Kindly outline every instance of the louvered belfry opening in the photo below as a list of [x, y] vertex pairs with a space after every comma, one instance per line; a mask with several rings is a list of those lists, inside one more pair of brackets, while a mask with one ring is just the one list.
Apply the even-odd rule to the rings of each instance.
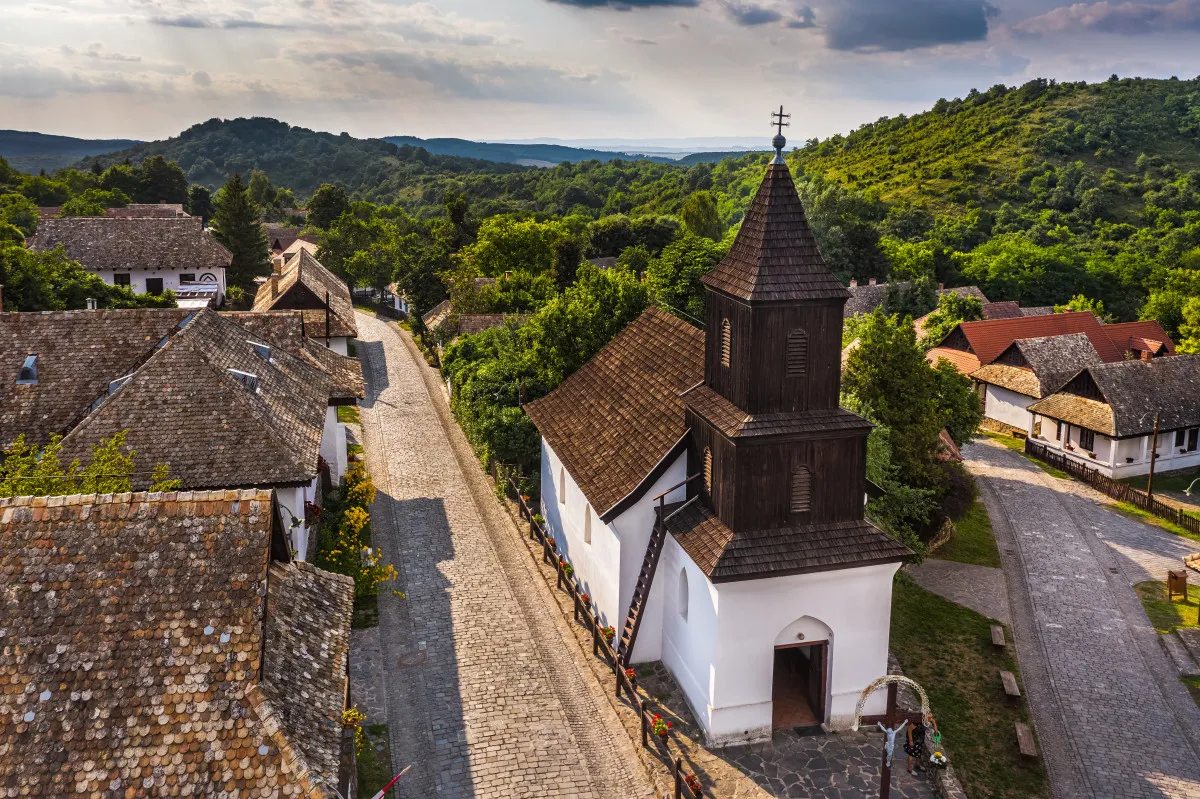
[[723, 319], [721, 325], [721, 365], [725, 367], [729, 367], [731, 363], [731, 340], [732, 336], [730, 323], [728, 319]]
[[787, 340], [786, 363], [786, 373], [788, 377], [801, 377], [806, 375], [808, 359], [808, 336], [805, 330], [798, 328], [790, 332]]
[[712, 490], [712, 456], [711, 449], [706, 447], [704, 451], [703, 472], [703, 477], [705, 490], [711, 498]]
[[791, 498], [790, 509], [793, 514], [810, 512], [811, 506], [811, 474], [807, 466], [798, 466], [792, 471], [791, 488]]

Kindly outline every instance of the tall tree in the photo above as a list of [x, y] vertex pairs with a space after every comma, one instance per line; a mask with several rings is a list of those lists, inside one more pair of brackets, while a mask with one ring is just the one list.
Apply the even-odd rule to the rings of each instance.
[[212, 222], [214, 235], [233, 255], [227, 282], [247, 290], [252, 286], [254, 277], [267, 274], [270, 270], [268, 255], [266, 230], [259, 222], [260, 209], [252, 200], [240, 174], [235, 173], [217, 195]]
[[139, 188], [134, 197], [139, 203], [158, 203], [185, 204], [188, 199], [188, 184], [187, 177], [177, 163], [166, 161], [160, 154], [146, 159], [138, 170]]
[[187, 208], [190, 215], [201, 217], [203, 224], [207, 225], [211, 219], [214, 209], [211, 193], [207, 187], [197, 184], [192, 186], [189, 191]]
[[683, 206], [681, 214], [685, 230], [690, 234], [716, 241], [721, 240], [723, 228], [715, 200], [710, 191], [696, 191], [688, 197]]
[[322, 184], [309, 200], [307, 207], [309, 211], [308, 222], [311, 226], [323, 229], [329, 229], [338, 218], [350, 209], [350, 204], [344, 188], [328, 184]]

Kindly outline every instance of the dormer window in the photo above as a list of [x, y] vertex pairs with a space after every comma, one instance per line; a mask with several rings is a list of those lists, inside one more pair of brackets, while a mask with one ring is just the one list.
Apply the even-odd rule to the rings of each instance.
[[108, 394], [110, 395], [114, 393], [124, 385], [132, 378], [133, 374], [131, 373], [127, 375], [119, 378], [109, 383]]
[[727, 318], [722, 320], [721, 325], [721, 366], [729, 368], [731, 361], [731, 325]]
[[248, 390], [254, 393], [258, 393], [259, 389], [259, 379], [257, 375], [231, 368], [229, 368], [229, 373]]
[[798, 328], [790, 332], [787, 339], [786, 366], [786, 377], [804, 377], [807, 372], [808, 348], [808, 337], [805, 330]]
[[256, 354], [270, 363], [271, 357], [271, 347], [268, 345], [252, 341], [246, 341], [252, 347]]
[[31, 354], [25, 358], [18, 374], [17, 384], [35, 384], [38, 382], [37, 375], [37, 354]]

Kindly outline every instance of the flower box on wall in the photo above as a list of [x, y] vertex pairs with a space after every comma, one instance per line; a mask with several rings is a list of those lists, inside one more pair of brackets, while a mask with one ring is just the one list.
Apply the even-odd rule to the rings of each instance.
[[1093, 459], [1097, 458], [1096, 453], [1092, 452], [1088, 452], [1088, 456], [1092, 459]]

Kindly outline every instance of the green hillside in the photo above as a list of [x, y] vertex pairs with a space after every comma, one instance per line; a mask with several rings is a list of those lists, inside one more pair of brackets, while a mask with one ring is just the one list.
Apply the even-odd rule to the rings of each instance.
[[0, 130], [0, 156], [6, 159], [12, 168], [27, 174], [37, 174], [41, 169], [50, 172], [68, 166], [83, 157], [129, 147], [137, 143], [133, 140], [121, 139], [85, 139], [23, 131]]

